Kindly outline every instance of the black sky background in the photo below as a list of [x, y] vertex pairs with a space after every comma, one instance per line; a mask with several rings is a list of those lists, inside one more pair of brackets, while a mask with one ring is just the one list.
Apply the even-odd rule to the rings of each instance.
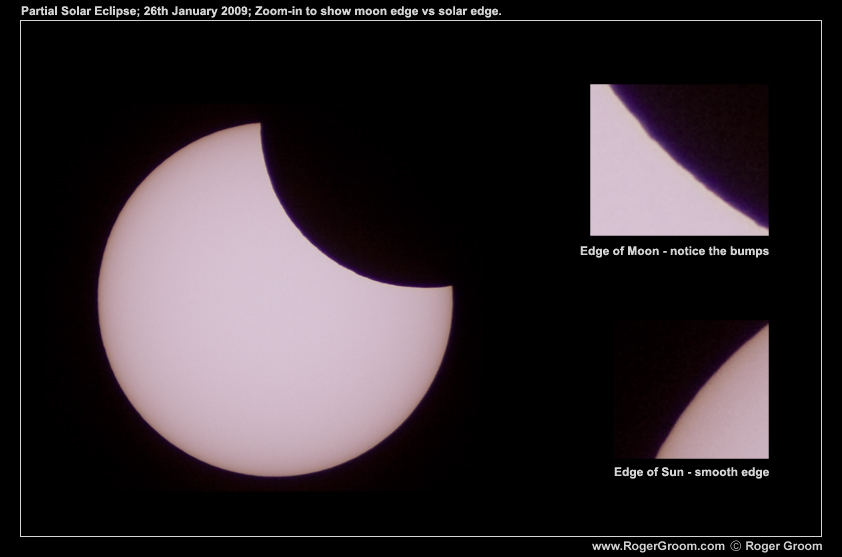
[[[570, 55], [591, 28], [581, 23], [565, 36], [551, 24], [439, 28], [434, 47], [421, 26], [373, 27], [343, 27], [226, 28], [224, 43], [217, 27], [187, 24], [152, 29], [138, 25], [25, 23], [22, 31], [21, 151], [21, 515], [24, 534], [138, 533], [679, 535], [817, 533], [819, 386], [818, 197], [819, 186], [812, 121], [793, 114], [792, 99], [803, 111], [816, 89], [791, 85], [807, 64], [787, 52], [769, 53], [749, 71], [726, 56], [762, 41], [773, 50], [775, 26], [718, 35], [723, 52], [687, 51], [687, 68], [661, 67], [647, 55], [668, 42], [707, 35], [709, 27], [660, 28], [651, 43], [617, 23], [599, 29], [641, 42], [626, 57], [640, 56], [636, 77], [624, 61]], [[198, 462], [163, 440], [132, 409], [114, 380], [98, 334], [95, 281], [110, 228], [134, 188], [166, 157], [207, 133], [258, 120], [263, 126], [264, 151], [276, 190], [305, 236], [345, 265], [371, 278], [414, 286], [454, 284], [454, 324], [443, 367], [422, 405], [394, 435], [368, 453], [334, 469], [296, 478], [258, 478], [229, 473]], [[776, 232], [768, 238], [588, 238], [586, 84], [607, 81], [651, 81], [663, 73], [678, 82], [772, 82], [782, 105], [776, 148], [790, 155], [776, 159]], [[693, 356], [716, 344], [724, 353], [767, 320], [776, 324], [772, 340], [772, 459], [760, 463], [772, 471], [770, 479], [672, 483], [614, 478], [614, 466], [643, 466], [677, 406], [699, 382], [698, 358], [660, 353], [678, 337]], [[610, 248], [634, 244], [644, 247], [767, 247], [770, 257], [593, 258], [578, 254], [583, 244]], [[664, 403], [656, 419], [636, 419], [617, 393], [626, 388], [647, 406]], [[623, 349], [652, 368], [618, 380], [616, 361]], [[645, 378], [669, 372], [676, 389], [669, 392], [647, 390]], [[686, 501], [722, 500], [718, 513], [703, 512]], [[340, 495], [297, 493], [314, 491], [383, 492]], [[255, 104], [204, 103], [222, 100], [273, 101]], [[67, 57], [53, 55], [60, 43]]]

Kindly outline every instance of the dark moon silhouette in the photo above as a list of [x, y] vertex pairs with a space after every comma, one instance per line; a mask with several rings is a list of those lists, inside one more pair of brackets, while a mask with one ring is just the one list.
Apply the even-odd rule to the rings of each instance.
[[409, 114], [390, 114], [377, 107], [317, 107], [267, 111], [261, 117], [264, 154], [273, 187], [291, 219], [312, 243], [336, 262], [367, 278], [403, 286], [442, 286], [454, 283], [466, 248], [467, 237], [474, 227], [467, 208], [472, 198], [471, 188], [488, 182], [482, 175], [489, 172], [491, 153], [483, 147], [491, 135], [483, 132], [486, 124], [472, 116], [439, 115], [434, 111], [414, 110]]

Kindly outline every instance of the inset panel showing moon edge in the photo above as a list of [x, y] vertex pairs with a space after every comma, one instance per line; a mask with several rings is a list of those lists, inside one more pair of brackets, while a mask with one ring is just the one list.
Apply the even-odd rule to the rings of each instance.
[[395, 286], [367, 279], [335, 263], [312, 245], [289, 220], [271, 187], [261, 147], [259, 123], [216, 132], [183, 148], [153, 171], [130, 197], [114, 225], [103, 256], [98, 295], [100, 327], [107, 357], [123, 391], [144, 419], [167, 440], [198, 459], [224, 469], [259, 476], [289, 476], [324, 470], [350, 460], [378, 444], [403, 423], [427, 392], [441, 364], [448, 341], [453, 306], [452, 287], [414, 288]]
[[591, 85], [591, 235], [768, 235], [768, 86], [626, 85]]

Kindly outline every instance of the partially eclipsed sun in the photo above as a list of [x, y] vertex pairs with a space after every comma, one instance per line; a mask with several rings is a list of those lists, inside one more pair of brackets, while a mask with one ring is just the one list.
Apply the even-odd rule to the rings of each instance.
[[100, 328], [108, 359], [122, 390], [143, 418], [168, 441], [196, 458], [224, 469], [259, 476], [297, 475], [326, 469], [350, 460], [380, 443], [405, 421], [428, 390], [442, 361], [449, 336], [452, 310], [452, 288], [407, 288], [380, 283], [360, 276], [328, 259], [297, 230], [275, 196], [263, 159], [258, 123], [218, 132], [181, 149], [150, 174], [126, 203], [110, 234], [101, 265], [98, 296]]

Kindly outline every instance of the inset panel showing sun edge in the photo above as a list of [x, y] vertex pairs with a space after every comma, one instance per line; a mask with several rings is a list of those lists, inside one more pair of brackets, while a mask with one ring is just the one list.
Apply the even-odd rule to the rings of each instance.
[[683, 413], [659, 451], [657, 458], [769, 458], [769, 327], [768, 325], [738, 350], [706, 383]]

